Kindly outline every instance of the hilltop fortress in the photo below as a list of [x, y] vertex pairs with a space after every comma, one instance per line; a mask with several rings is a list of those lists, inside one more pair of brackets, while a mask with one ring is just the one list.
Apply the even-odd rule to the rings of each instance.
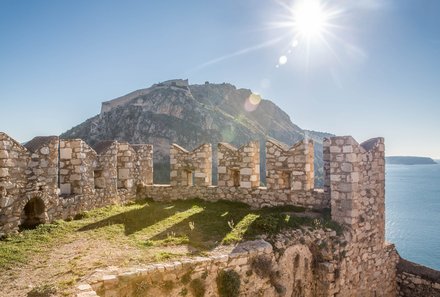
[[[312, 140], [303, 140], [290, 147], [273, 140], [266, 140], [266, 187], [260, 186], [260, 146], [258, 142], [251, 142], [238, 148], [224, 142], [217, 145], [217, 185], [212, 185], [212, 144], [203, 144], [191, 151], [174, 144], [170, 147], [170, 185], [154, 185], [153, 180], [153, 146], [148, 144], [132, 144], [114, 141], [103, 142], [91, 147], [81, 139], [61, 139], [55, 136], [35, 138], [23, 146], [4, 133], [0, 133], [0, 237], [18, 231], [22, 227], [28, 227], [61, 219], [69, 219], [82, 212], [107, 205], [132, 201], [139, 197], [149, 197], [159, 201], [196, 197], [212, 201], [220, 199], [243, 202], [255, 207], [293, 205], [314, 209], [331, 209], [331, 218], [344, 227], [343, 235], [331, 230], [304, 230], [281, 235], [273, 245], [261, 240], [244, 243], [237, 246], [232, 254], [164, 264], [155, 264], [126, 271], [112, 271], [94, 278], [78, 287], [78, 296], [137, 296], [140, 282], [151, 287], [150, 295], [165, 296], [153, 285], [161, 281], [173, 281], [177, 284], [166, 296], [179, 296], [179, 280], [190, 270], [196, 275], [203, 275], [206, 285], [206, 296], [218, 296], [215, 279], [220, 271], [235, 271], [241, 280], [240, 296], [440, 296], [440, 273], [401, 259], [393, 244], [385, 243], [385, 148], [383, 138], [375, 138], [359, 144], [350, 136], [330, 138], [324, 141], [325, 189], [314, 189], [314, 148]], [[270, 274], [259, 273], [255, 263], [270, 263]]]

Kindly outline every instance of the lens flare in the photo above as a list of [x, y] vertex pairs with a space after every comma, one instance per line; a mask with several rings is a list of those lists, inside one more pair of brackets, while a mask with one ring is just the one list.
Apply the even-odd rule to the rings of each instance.
[[261, 101], [261, 97], [259, 94], [253, 93], [245, 100], [244, 107], [246, 111], [251, 112], [257, 109], [257, 108]]
[[284, 55], [280, 57], [279, 60], [279, 64], [282, 65], [286, 64], [287, 62], [287, 57]]

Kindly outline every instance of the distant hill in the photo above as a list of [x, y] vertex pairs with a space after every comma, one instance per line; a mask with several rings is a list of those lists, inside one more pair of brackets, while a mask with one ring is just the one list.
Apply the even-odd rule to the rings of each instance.
[[389, 164], [410, 165], [427, 165], [438, 164], [434, 160], [428, 157], [405, 156], [404, 156], [389, 156], [391, 157], [386, 157], [386, 163]]
[[[187, 80], [172, 80], [156, 84], [148, 88], [135, 91], [124, 96], [102, 103], [101, 113], [91, 118], [62, 134], [62, 138], [79, 138], [83, 139], [92, 146], [104, 140], [118, 140], [133, 143], [149, 143], [154, 145], [154, 182], [159, 183], [167, 183], [169, 179], [169, 149], [171, 143], [176, 143], [190, 150], [203, 143], [213, 143], [213, 159], [216, 159], [216, 146], [218, 142], [228, 142], [238, 146], [253, 140], [260, 140], [262, 155], [261, 173], [265, 172], [264, 163], [265, 139], [270, 137], [287, 144], [291, 145], [304, 138], [315, 140], [315, 167], [316, 185], [323, 186], [323, 168], [322, 145], [323, 138], [333, 136], [330, 134], [302, 129], [293, 123], [288, 115], [270, 100], [265, 100], [248, 89], [241, 89], [227, 83], [217, 84], [208, 83], [197, 85], [189, 85]], [[214, 175], [217, 168], [213, 167]]]

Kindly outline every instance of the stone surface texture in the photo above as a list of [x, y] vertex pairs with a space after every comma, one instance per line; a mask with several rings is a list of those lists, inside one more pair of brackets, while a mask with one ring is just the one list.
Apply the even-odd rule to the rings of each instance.
[[314, 188], [314, 145], [312, 140], [302, 140], [290, 148], [283, 144], [274, 140], [268, 140], [266, 143], [266, 183], [268, 189], [288, 189], [296, 191], [308, 191]]
[[331, 208], [331, 218], [344, 227], [340, 235], [330, 229], [320, 228], [314, 230], [307, 228], [283, 232], [267, 239], [270, 243], [261, 240], [239, 244], [231, 253], [204, 258], [195, 258], [169, 263], [159, 263], [140, 268], [99, 271], [86, 283], [78, 287], [78, 296], [178, 296], [185, 293], [192, 294], [191, 281], [195, 280], [206, 289], [205, 296], [219, 296], [216, 281], [219, 271], [234, 270], [240, 277], [240, 296], [439, 296], [439, 272], [416, 268], [416, 264], [407, 263], [399, 257], [393, 245], [385, 242], [385, 157], [384, 139], [378, 138], [359, 144], [350, 136], [329, 138], [324, 143], [325, 190], [313, 189], [313, 143], [304, 140], [289, 149], [284, 145], [268, 140], [266, 144], [269, 187], [258, 187], [259, 151], [258, 142], [252, 142], [237, 149], [223, 142], [219, 147], [219, 181], [225, 182], [212, 187], [212, 149], [210, 144], [204, 144], [190, 152], [175, 144], [171, 145], [171, 185], [153, 185], [153, 146], [144, 144], [136, 145], [114, 141], [107, 141], [92, 148], [80, 139], [60, 139], [56, 137], [38, 137], [23, 146], [4, 133], [0, 133], [0, 237], [19, 230], [20, 226], [50, 222], [54, 220], [71, 218], [84, 211], [115, 203], [124, 203], [147, 197], [162, 201], [197, 197], [210, 201], [222, 199], [243, 202], [257, 208], [268, 206], [294, 205], [317, 209]]
[[172, 144], [170, 151], [170, 164], [171, 168], [170, 175], [171, 186], [207, 186], [211, 185], [212, 175], [212, 148], [211, 144], [203, 144], [190, 152], [176, 144]]
[[218, 153], [217, 157], [218, 161], [218, 187], [231, 187], [252, 188], [256, 188], [260, 186], [260, 156], [259, 141], [254, 141], [237, 148], [227, 143], [218, 143]]
[[436, 297], [440, 296], [440, 272], [418, 264], [400, 258], [397, 268], [398, 296], [403, 297]]

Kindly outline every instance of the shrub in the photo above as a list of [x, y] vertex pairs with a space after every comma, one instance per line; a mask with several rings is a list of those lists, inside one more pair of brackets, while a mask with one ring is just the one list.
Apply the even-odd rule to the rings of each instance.
[[55, 296], [55, 295], [57, 292], [57, 290], [55, 286], [50, 284], [43, 284], [33, 288], [32, 290], [27, 293], [27, 297], [48, 297]]
[[205, 294], [205, 285], [203, 281], [199, 278], [192, 280], [190, 284], [191, 291], [194, 297], [203, 297]]
[[220, 271], [216, 279], [219, 295], [221, 297], [238, 297], [239, 295], [240, 283], [240, 277], [237, 272], [236, 272], [232, 270], [224, 270]]
[[251, 263], [251, 267], [256, 273], [259, 277], [263, 278], [268, 277], [271, 275], [272, 271], [272, 261], [268, 256], [262, 255], [260, 255], [252, 259]]
[[266, 233], [271, 234], [275, 233], [279, 231], [282, 219], [283, 219], [281, 215], [278, 215], [272, 214], [270, 215], [262, 216], [256, 220], [255, 219], [254, 226], [254, 227], [257, 231]]

